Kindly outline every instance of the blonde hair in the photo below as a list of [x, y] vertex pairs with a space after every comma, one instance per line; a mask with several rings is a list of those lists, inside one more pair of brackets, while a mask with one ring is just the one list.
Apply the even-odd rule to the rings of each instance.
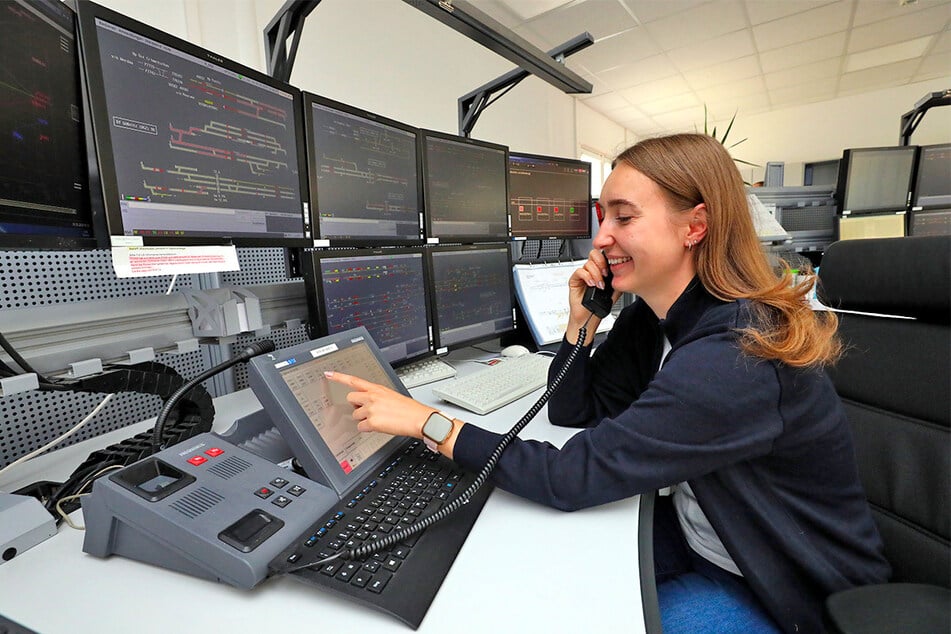
[[769, 264], [755, 231], [742, 179], [729, 153], [716, 139], [704, 134], [678, 134], [670, 136], [646, 139], [623, 151], [614, 161], [636, 169], [660, 186], [668, 200], [671, 213], [687, 213], [700, 203], [706, 204], [707, 234], [693, 249], [699, 278], [709, 293], [722, 300], [749, 299], [754, 311], [753, 325], [741, 330], [741, 347], [748, 354], [766, 359], [774, 359], [795, 367], [821, 367], [835, 362], [841, 354], [842, 346], [836, 334], [838, 322], [834, 312], [812, 310], [807, 299], [811, 286], [809, 280], [794, 285], [790, 267], [783, 261], [781, 273], [777, 274]]

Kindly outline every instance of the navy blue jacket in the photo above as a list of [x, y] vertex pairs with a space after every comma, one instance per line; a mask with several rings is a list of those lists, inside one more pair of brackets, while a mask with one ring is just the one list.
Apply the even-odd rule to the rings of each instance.
[[[891, 573], [857, 473], [851, 437], [842, 405], [826, 373], [747, 356], [739, 350], [737, 329], [751, 323], [750, 305], [747, 301], [723, 302], [710, 295], [696, 278], [661, 321], [641, 299], [622, 311], [604, 343], [591, 356], [583, 349], [548, 406], [549, 418], [556, 425], [586, 427], [558, 449], [546, 442], [516, 440], [503, 454], [493, 475], [494, 485], [553, 508], [573, 510], [614, 501], [687, 480], [700, 505], [752, 589], [785, 632], [821, 632], [821, 605], [828, 594], [857, 585], [885, 582]], [[454, 458], [462, 467], [478, 471], [502, 436], [466, 424], [455, 441]], [[550, 372], [560, 371], [570, 348], [564, 341]], [[662, 369], [657, 372], [665, 334], [672, 347]]]

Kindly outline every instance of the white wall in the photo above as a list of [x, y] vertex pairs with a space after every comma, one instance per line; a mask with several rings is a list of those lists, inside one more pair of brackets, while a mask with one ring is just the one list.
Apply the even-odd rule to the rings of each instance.
[[[840, 158], [846, 148], [890, 146], [898, 145], [900, 120], [926, 94], [951, 87], [951, 74], [947, 79], [914, 84], [845, 97], [829, 101], [788, 108], [764, 114], [745, 117], [740, 113], [728, 140], [749, 139], [730, 151], [734, 157], [758, 164], [759, 168], [740, 168], [745, 178], [751, 182], [762, 179], [767, 161], [784, 161], [784, 185], [802, 185], [803, 163], [807, 162]], [[939, 107], [928, 110], [911, 139], [911, 144], [922, 145], [951, 142], [951, 107]]]

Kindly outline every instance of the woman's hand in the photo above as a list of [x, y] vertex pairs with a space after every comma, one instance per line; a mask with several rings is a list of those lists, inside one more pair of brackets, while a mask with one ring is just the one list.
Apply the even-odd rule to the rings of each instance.
[[396, 436], [420, 438], [422, 426], [435, 409], [420, 403], [389, 388], [352, 375], [335, 372], [325, 372], [325, 378], [344, 385], [352, 389], [347, 395], [347, 401], [354, 407], [352, 417], [358, 422], [357, 429], [362, 432], [376, 431]]
[[578, 330], [588, 321], [588, 335], [585, 343], [593, 341], [595, 331], [600, 322], [599, 318], [592, 315], [591, 311], [582, 305], [582, 300], [587, 289], [594, 286], [604, 289], [604, 281], [608, 274], [609, 266], [606, 258], [598, 249], [592, 249], [584, 265], [573, 272], [568, 281], [569, 293], [569, 321], [566, 331], [566, 335], [569, 342], [573, 343], [577, 340]]

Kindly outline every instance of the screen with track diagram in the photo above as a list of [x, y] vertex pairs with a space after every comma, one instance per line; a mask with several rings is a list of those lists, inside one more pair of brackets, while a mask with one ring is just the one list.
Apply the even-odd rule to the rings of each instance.
[[433, 250], [431, 254], [433, 291], [438, 347], [456, 347], [502, 334], [514, 328], [514, 314], [511, 263], [508, 246], [490, 248]]
[[428, 237], [447, 241], [496, 241], [509, 238], [507, 191], [507, 148], [480, 141], [423, 131], [424, 173], [428, 232]]
[[509, 209], [513, 236], [531, 238], [591, 238], [590, 210], [591, 166], [586, 162], [572, 159], [513, 153], [509, 153]]
[[421, 241], [423, 236], [421, 182], [419, 177], [417, 149], [418, 134], [416, 130], [381, 117], [359, 112], [342, 104], [337, 105], [306, 94], [308, 140], [311, 150], [310, 172], [319, 238], [348, 240], [355, 242], [382, 241]]
[[115, 23], [97, 15], [93, 19], [96, 49], [85, 52], [92, 81], [91, 96], [95, 114], [100, 99], [106, 113], [93, 118], [110, 234], [172, 239], [205, 236], [231, 240], [238, 245], [280, 244], [302, 246], [310, 234], [300, 96], [297, 90], [196, 48], [163, 35], [131, 24]]
[[394, 363], [431, 351], [423, 257], [422, 252], [411, 252], [330, 257], [314, 252], [314, 270], [319, 272], [321, 310], [328, 335], [361, 326], [365, 327], [387, 361]]

